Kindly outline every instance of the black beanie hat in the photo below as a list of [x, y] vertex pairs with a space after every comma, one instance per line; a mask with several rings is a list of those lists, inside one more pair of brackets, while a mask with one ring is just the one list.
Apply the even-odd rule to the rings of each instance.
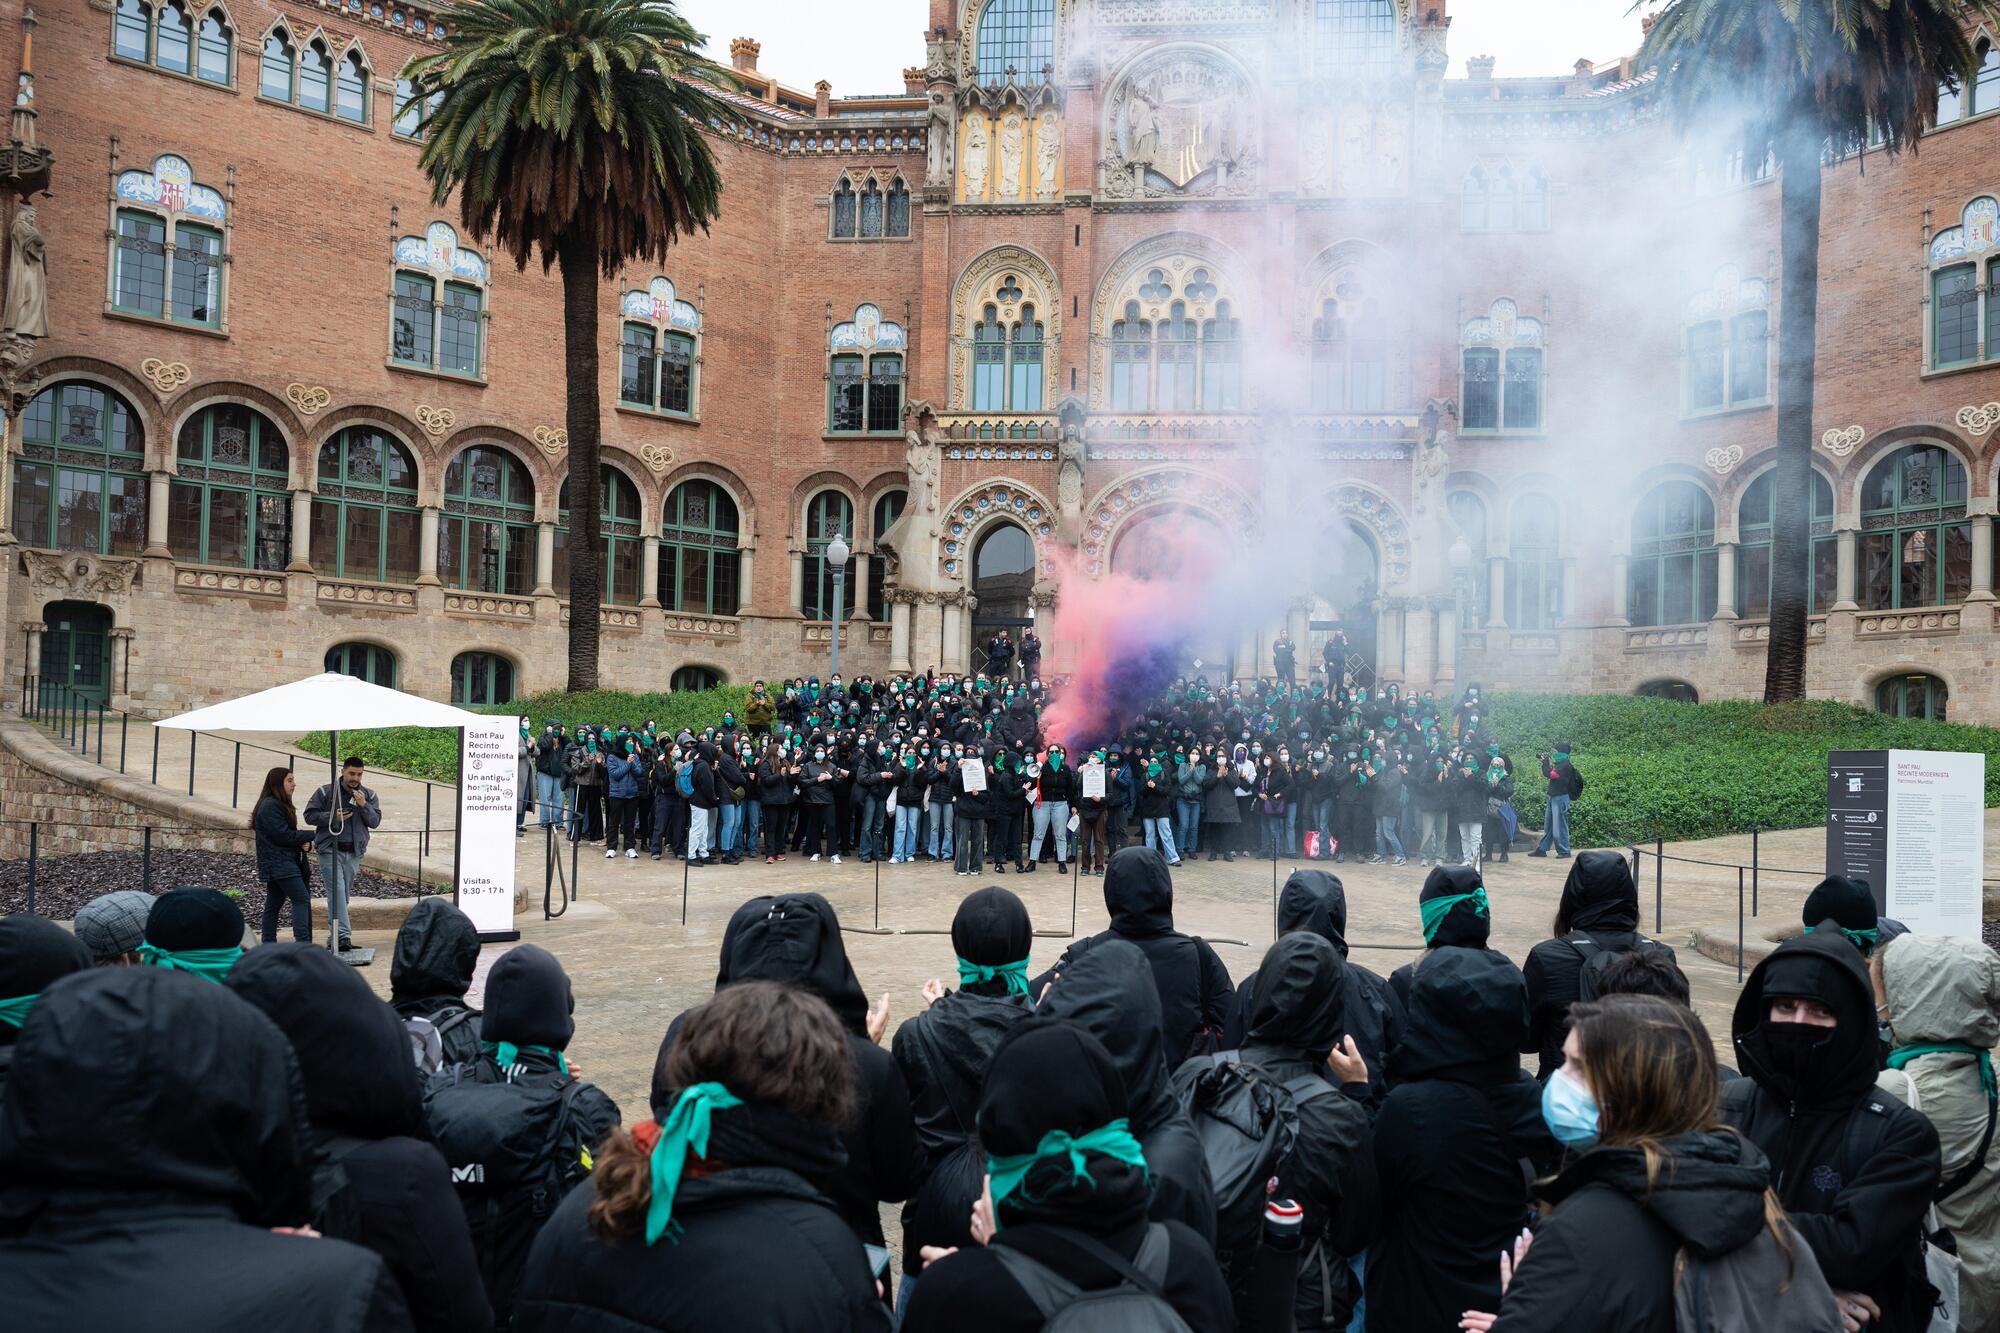
[[976, 1119], [981, 1143], [991, 1154], [1003, 1156], [1033, 1152], [1047, 1132], [1056, 1128], [1077, 1136], [1128, 1115], [1128, 1095], [1115, 1063], [1098, 1039], [1079, 1025], [1052, 1018], [1039, 1018], [1017, 1023], [1003, 1039], [988, 1070]]
[[524, 943], [509, 950], [493, 964], [486, 982], [480, 1035], [485, 1042], [510, 1042], [517, 1046], [543, 1046], [557, 1050], [564, 1050], [574, 1033], [574, 1002], [570, 982], [555, 956], [539, 946]]
[[155, 901], [148, 916], [145, 941], [160, 949], [174, 952], [243, 946], [245, 923], [241, 910], [231, 898], [215, 889], [184, 887], [170, 890]]
[[[69, 931], [41, 916], [19, 912], [0, 919], [0, 1000], [39, 994], [61, 977], [93, 967], [91, 951]], [[0, 1031], [13, 1031], [0, 1023]]]
[[[1430, 946], [1486, 947], [1490, 938], [1491, 924], [1490, 910], [1481, 913], [1471, 902], [1460, 902], [1451, 906], [1430, 937]], [[1483, 887], [1483, 879], [1479, 869], [1462, 866], [1437, 866], [1430, 871], [1419, 895], [1419, 904], [1441, 898], [1468, 895]]]
[[1830, 919], [1843, 929], [1861, 931], [1878, 928], [1878, 908], [1873, 894], [1866, 882], [1831, 874], [1823, 879], [1808, 896], [1802, 912], [1802, 924], [1811, 929]]
[[1032, 945], [1032, 927], [1027, 909], [1018, 896], [1004, 887], [989, 886], [970, 893], [960, 904], [951, 927], [951, 939], [957, 956], [968, 962], [994, 968], [1028, 958]]

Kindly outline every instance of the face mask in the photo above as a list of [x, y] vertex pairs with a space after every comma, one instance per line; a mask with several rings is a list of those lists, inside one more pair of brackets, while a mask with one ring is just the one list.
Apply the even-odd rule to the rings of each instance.
[[1567, 1070], [1557, 1069], [1543, 1089], [1542, 1110], [1545, 1122], [1556, 1139], [1569, 1148], [1587, 1150], [1595, 1144], [1599, 1135], [1599, 1109], [1587, 1088]]
[[814, 753], [814, 759], [817, 761], [824, 761], [825, 757], [825, 753], [824, 750], [816, 750]]
[[1252, 754], [1255, 756], [1261, 756], [1263, 753], [1263, 749], [1260, 744], [1259, 746], [1252, 746]]

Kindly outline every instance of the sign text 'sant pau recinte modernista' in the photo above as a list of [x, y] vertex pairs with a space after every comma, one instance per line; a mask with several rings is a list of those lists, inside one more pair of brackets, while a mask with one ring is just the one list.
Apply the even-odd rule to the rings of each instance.
[[1827, 871], [1868, 883], [1884, 916], [1900, 921], [1915, 932], [1981, 938], [1984, 852], [1985, 756], [1980, 753], [1888, 751], [1831, 752], [1828, 778]]
[[469, 916], [482, 937], [514, 937], [515, 820], [519, 795], [516, 745], [519, 722], [515, 717], [497, 716], [461, 729], [457, 859], [455, 888], [457, 905]]

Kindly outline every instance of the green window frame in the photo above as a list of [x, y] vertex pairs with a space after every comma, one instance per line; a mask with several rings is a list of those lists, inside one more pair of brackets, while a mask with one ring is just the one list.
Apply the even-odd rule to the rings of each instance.
[[693, 416], [695, 400], [694, 370], [696, 343], [694, 336], [665, 330], [642, 321], [626, 321], [621, 329], [619, 399], [623, 405], [680, 417]]
[[1521, 496], [1514, 501], [1510, 517], [1506, 589], [1508, 626], [1516, 632], [1536, 632], [1555, 629], [1561, 620], [1563, 570], [1559, 550], [1560, 524], [1558, 507], [1550, 497], [1538, 494]]
[[1858, 581], [1862, 608], [1870, 611], [1953, 605], [1964, 601], [1971, 584], [1971, 523], [1967, 516], [1967, 471], [1959, 459], [1938, 445], [1918, 444], [1901, 448], [1874, 464], [1862, 483]]
[[357, 52], [350, 50], [336, 62], [336, 82], [333, 112], [338, 118], [357, 124], [367, 124], [370, 101], [370, 75]]
[[1936, 270], [1932, 276], [1932, 367], [1940, 368], [1971, 364], [1979, 361], [1980, 304], [1983, 298], [1978, 279], [1978, 267], [1972, 263], [1960, 263]]
[[495, 446], [476, 445], [460, 451], [446, 469], [441, 508], [438, 575], [445, 587], [490, 594], [524, 596], [532, 590], [536, 557], [535, 488], [531, 472], [516, 456]]
[[1702, 623], [1714, 618], [1718, 597], [1714, 506], [1709, 494], [1690, 481], [1670, 481], [1653, 488], [1640, 502], [1634, 514], [1632, 551], [1628, 569], [1628, 622], [1635, 627]]
[[1947, 720], [1949, 689], [1943, 680], [1925, 673], [1910, 673], [1890, 677], [1878, 683], [1875, 695], [1875, 708], [1879, 712], [1903, 718], [1924, 719], [1942, 722]]
[[120, 208], [116, 213], [112, 291], [112, 303], [115, 310], [213, 329], [221, 324], [223, 297], [223, 233], [218, 229], [140, 209]]
[[512, 702], [515, 694], [516, 676], [514, 664], [501, 654], [480, 651], [458, 653], [452, 661], [450, 671], [450, 704], [461, 707], [502, 705]]
[[296, 105], [309, 111], [331, 115], [333, 108], [333, 85], [335, 60], [323, 42], [315, 39], [303, 49], [297, 62], [297, 82]]
[[259, 75], [259, 95], [269, 99], [289, 103], [294, 100], [294, 88], [297, 63], [297, 49], [286, 29], [279, 25], [266, 36], [261, 47]]
[[664, 608], [673, 611], [714, 615], [736, 615], [740, 607], [740, 516], [735, 502], [718, 483], [700, 479], [683, 482], [670, 493], [664, 506], [656, 596]]
[[1025, 88], [1039, 84], [1046, 79], [1045, 68], [1052, 65], [1055, 39], [1055, 0], [992, 0], [981, 13], [976, 30], [975, 77], [980, 85], [999, 86], [1011, 81]]
[[21, 452], [14, 462], [13, 531], [27, 546], [115, 554], [140, 554], [146, 547], [148, 492], [142, 429], [132, 408], [117, 394], [85, 382], [65, 382], [43, 389], [20, 415]]
[[898, 521], [907, 503], [907, 492], [903, 490], [890, 490], [879, 496], [873, 505], [871, 530], [876, 549], [875, 557], [869, 561], [868, 579], [867, 614], [872, 621], [885, 622], [890, 618], [886, 599], [886, 562], [880, 554], [883, 535]]
[[399, 668], [395, 653], [386, 646], [362, 641], [350, 641], [333, 645], [324, 656], [324, 670], [346, 675], [389, 688], [396, 688]]
[[168, 547], [177, 559], [199, 564], [282, 572], [290, 558], [289, 449], [278, 427], [259, 412], [239, 404], [213, 404], [199, 410], [182, 425], [176, 445], [176, 473], [169, 487]]
[[[606, 605], [637, 605], [639, 594], [642, 550], [640, 499], [636, 485], [621, 472], [607, 464], [601, 466], [599, 525], [604, 548], [599, 594]], [[554, 584], [558, 597], [568, 598], [568, 497], [566, 480], [558, 496], [559, 514], [555, 537]]]
[[400, 77], [396, 81], [394, 99], [395, 114], [392, 121], [392, 134], [402, 138], [421, 141], [424, 137], [423, 120], [434, 112], [442, 97], [442, 90], [424, 93], [412, 79]]
[[314, 564], [325, 576], [400, 584], [414, 583], [419, 569], [421, 518], [417, 502], [417, 469], [411, 451], [392, 435], [372, 427], [358, 426], [344, 429], [321, 446], [317, 462], [318, 489], [312, 504], [311, 550]]
[[677, 668], [670, 677], [669, 687], [671, 692], [701, 692], [717, 688], [725, 682], [722, 673], [712, 668], [691, 665]]
[[[1775, 513], [1775, 472], [1766, 471], [1749, 484], [1739, 504], [1738, 550], [1736, 560], [1736, 612], [1741, 618], [1754, 620], [1768, 617], [1771, 602], [1773, 537]], [[1831, 484], [1815, 470], [1810, 501], [1810, 550], [1807, 569], [1809, 614], [1825, 613], [1838, 594], [1838, 540], [1833, 531], [1834, 502]]]
[[[806, 541], [801, 584], [801, 613], [808, 621], [830, 620], [833, 603], [831, 566], [823, 553], [837, 533], [852, 550], [854, 543], [854, 511], [852, 501], [842, 492], [827, 490], [815, 494], [807, 504]], [[842, 617], [851, 617], [856, 603], [855, 579], [849, 577], [843, 582]]]

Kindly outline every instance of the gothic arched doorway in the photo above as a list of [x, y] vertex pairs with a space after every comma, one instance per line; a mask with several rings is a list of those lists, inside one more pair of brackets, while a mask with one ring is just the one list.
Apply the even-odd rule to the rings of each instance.
[[[1221, 525], [1203, 513], [1177, 508], [1159, 508], [1134, 517], [1118, 533], [1109, 558], [1111, 573], [1146, 581], [1200, 580], [1232, 560], [1232, 547]], [[1237, 648], [1227, 626], [1212, 623], [1196, 626], [1182, 647], [1182, 668], [1192, 674], [1208, 675], [1211, 685], [1225, 686], [1235, 678]]]
[[1377, 615], [1373, 605], [1380, 587], [1379, 554], [1371, 537], [1356, 523], [1338, 519], [1327, 527], [1315, 551], [1312, 574], [1314, 604], [1309, 623], [1309, 642], [1301, 646], [1315, 669], [1323, 663], [1325, 645], [1337, 630], [1345, 633], [1347, 643], [1342, 678], [1328, 682], [1337, 687], [1345, 680], [1373, 686], [1377, 670]]
[[974, 673], [984, 673], [987, 658], [986, 645], [1003, 627], [1018, 644], [1022, 631], [1032, 624], [1030, 593], [1037, 574], [1033, 542], [1026, 530], [1012, 523], [1000, 523], [986, 532], [974, 547], [971, 589], [977, 602], [972, 623], [971, 667]]

